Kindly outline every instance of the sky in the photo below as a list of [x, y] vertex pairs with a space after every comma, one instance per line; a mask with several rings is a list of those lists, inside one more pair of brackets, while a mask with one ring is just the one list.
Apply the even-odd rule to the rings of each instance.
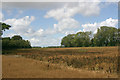
[[40, 2], [2, 2], [2, 9], [0, 12], [0, 20], [5, 23], [11, 25], [11, 27], [8, 31], [7, 29], [2, 36], [5, 37], [11, 37], [15, 35], [21, 35], [25, 40], [29, 40], [32, 46], [43, 46], [41, 47], [50, 46], [60, 46], [61, 42], [61, 39], [65, 36], [69, 34], [75, 34], [78, 32], [92, 31], [93, 35], [94, 34], [98, 31], [96, 30], [102, 26], [116, 27], [118, 27], [118, 4], [116, 0], [112, 2], [102, 2], [99, 0], [91, 0], [91, 2], [87, 2], [83, 0], [82, 1], [82, 2]]

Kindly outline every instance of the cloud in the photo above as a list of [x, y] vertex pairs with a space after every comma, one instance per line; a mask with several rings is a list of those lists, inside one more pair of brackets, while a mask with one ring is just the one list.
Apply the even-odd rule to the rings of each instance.
[[[76, 28], [80, 27], [80, 25], [78, 21], [73, 18], [76, 14], [80, 14], [86, 16], [100, 15], [99, 14], [100, 11], [99, 2], [91, 2], [89, 3], [88, 1], [88, 3], [84, 1], [84, 2], [77, 3], [79, 2], [71, 3], [66, 3], [63, 7], [55, 9], [49, 10], [44, 17], [47, 18], [53, 18], [57, 20], [59, 22], [56, 24], [54, 24], [54, 29], [56, 32], [65, 33], [63, 34], [73, 33]], [[98, 1], [100, 0], [96, 0]]]
[[39, 44], [40, 40], [35, 38], [30, 38], [32, 39], [29, 39], [31, 43], [32, 46], [39, 46]]
[[[30, 25], [35, 19], [35, 17], [33, 16], [29, 17], [31, 16], [26, 16], [24, 17], [19, 19], [13, 18], [15, 19], [8, 19], [2, 22], [8, 23], [7, 24], [11, 25], [10, 31], [11, 30], [13, 30], [15, 33], [16, 34], [22, 35], [30, 37], [42, 37], [46, 35], [46, 31], [45, 31], [42, 29], [41, 28], [37, 30], [34, 30]], [[49, 33], [48, 32], [48, 34], [49, 34]]]
[[[80, 3], [78, 8], [77, 6], [78, 12], [78, 13], [83, 15], [86, 16], [94, 16], [99, 15], [100, 11], [100, 5], [99, 7], [100, 2], [89, 2], [91, 3], [87, 2], [89, 3], [86, 2], [84, 3]], [[88, 7], [88, 5], [89, 5], [89, 6]]]
[[79, 27], [79, 22], [78, 22], [72, 18], [65, 18], [61, 20], [57, 23], [59, 24], [54, 24], [54, 29], [59, 32], [63, 33], [67, 31], [70, 31], [78, 27]]
[[68, 34], [75, 34], [77, 32], [73, 31], [66, 31], [65, 34], [66, 37]]
[[34, 38], [29, 39], [31, 43], [32, 46], [52, 46], [50, 45], [56, 46], [60, 45], [61, 37], [53, 38], [55, 37], [45, 37], [41, 38], [37, 37], [32, 37]]
[[[55, 18], [56, 20], [60, 20], [64, 18], [68, 18], [73, 16], [76, 12], [75, 9], [71, 9], [66, 7], [65, 5], [64, 7], [59, 9], [55, 9], [48, 11], [46, 15], [43, 17], [48, 18], [52, 17]], [[58, 17], [58, 15], [59, 15], [59, 16]]]
[[11, 27], [10, 30], [14, 30], [16, 33], [20, 34], [24, 34], [28, 31], [30, 31], [29, 28], [30, 25], [33, 20], [34, 22], [35, 17], [34, 16], [28, 17], [30, 16], [25, 16], [25, 17], [18, 19], [14, 18], [12, 19], [8, 19], [4, 21], [3, 22], [8, 24], [12, 26]]
[[56, 20], [60, 20], [64, 18], [72, 17], [76, 14], [81, 14], [85, 16], [92, 16], [99, 15], [100, 9], [99, 2], [81, 2], [79, 3], [73, 3], [73, 5], [69, 3], [66, 3], [64, 6], [64, 7], [56, 9], [53, 9], [47, 12], [47, 15], [46, 13], [45, 18], [49, 18], [52, 17], [56, 19]]
[[101, 25], [99, 26], [106, 26], [115, 27], [118, 23], [118, 19], [114, 19], [111, 18], [107, 19], [99, 24]]
[[118, 19], [114, 19], [111, 18], [107, 19], [106, 20], [99, 23], [96, 23], [96, 22], [92, 24], [91, 23], [87, 24], [83, 24], [82, 27], [83, 27], [83, 31], [93, 31], [91, 32], [96, 33], [98, 28], [101, 28], [99, 27], [103, 26], [116, 27], [116, 26], [118, 23]]
[[[47, 31], [48, 30], [45, 31], [42, 29], [41, 28], [37, 30], [34, 30], [31, 26], [30, 28], [30, 24], [35, 20], [35, 17], [33, 16], [29, 17], [31, 16], [25, 16], [25, 17], [17, 19], [16, 18], [10, 19], [8, 19], [2, 22], [8, 23], [7, 24], [11, 25], [11, 27], [9, 31], [13, 31], [10, 33], [5, 34], [2, 36], [7, 36], [11, 37], [15, 35], [21, 35], [25, 37], [27, 39], [29, 39], [32, 45], [32, 46], [43, 45], [44, 47], [44, 44], [47, 44], [48, 39], [46, 40], [45, 41], [44, 36], [51, 33], [48, 33], [50, 32], [46, 33]], [[42, 42], [44, 38], [45, 42], [44, 40], [44, 43]], [[49, 42], [48, 42], [49, 45], [51, 43]], [[52, 40], [51, 41], [52, 43]]]
[[[65, 34], [74, 33], [74, 29], [78, 28], [79, 26], [80, 28], [80, 25], [78, 21], [73, 18], [76, 14], [80, 14], [84, 16], [92, 16], [99, 15], [100, 9], [100, 5], [99, 7], [100, 2], [96, 2], [93, 0], [92, 1], [94, 2], [88, 2], [84, 1], [79, 3], [80, 2], [70, 3], [66, 3], [63, 7], [55, 9], [49, 10], [44, 17], [47, 18], [53, 18], [57, 20], [58, 22], [58, 23], [53, 25], [54, 27], [54, 32], [59, 32]], [[98, 1], [100, 0], [96, 0]]]

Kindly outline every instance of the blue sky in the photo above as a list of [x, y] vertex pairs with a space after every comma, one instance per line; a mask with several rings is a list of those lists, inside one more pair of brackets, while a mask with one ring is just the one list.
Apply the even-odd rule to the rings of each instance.
[[3, 15], [2, 20], [4, 22], [11, 25], [12, 26], [9, 31], [5, 31], [3, 37], [10, 36], [8, 37], [12, 37], [14, 35], [21, 35], [24, 39], [28, 40], [27, 39], [31, 42], [32, 46], [53, 46], [60, 45], [61, 41], [62, 38], [68, 34], [74, 34], [80, 31], [92, 31], [94, 35], [95, 34], [98, 27], [103, 26], [117, 27], [118, 21], [118, 4], [116, 3], [110, 2], [112, 3], [104, 2], [92, 2], [68, 3], [53, 2], [40, 3], [42, 2], [36, 3], [19, 3], [21, 2], [15, 3], [16, 2], [12, 3], [7, 2], [7, 3], [4, 2], [2, 6], [2, 12], [0, 12]]

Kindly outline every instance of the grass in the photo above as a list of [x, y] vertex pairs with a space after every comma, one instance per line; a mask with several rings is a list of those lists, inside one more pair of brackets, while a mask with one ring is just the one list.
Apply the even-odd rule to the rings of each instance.
[[[53, 64], [60, 65], [67, 67], [71, 67], [77, 69], [87, 70], [92, 71], [101, 71], [105, 73], [112, 74], [117, 74], [118, 60], [118, 47], [78, 47], [74, 48], [41, 48], [25, 49], [20, 49], [12, 50], [2, 51], [8, 55], [20, 55], [26, 58], [34, 59], [39, 61], [46, 62], [49, 64]], [[49, 68], [54, 70], [56, 68], [54, 67]], [[59, 68], [57, 67], [56, 67], [57, 70]], [[48, 67], [50, 66], [48, 65], [47, 65]]]

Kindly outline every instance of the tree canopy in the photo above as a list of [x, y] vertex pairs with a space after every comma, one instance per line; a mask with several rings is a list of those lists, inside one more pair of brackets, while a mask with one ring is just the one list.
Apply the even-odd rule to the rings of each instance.
[[70, 34], [66, 36], [62, 39], [61, 45], [64, 45], [66, 47], [78, 47], [89, 46], [90, 42], [90, 38], [91, 32], [79, 32], [76, 34]]
[[17, 35], [13, 36], [12, 38], [8, 37], [2, 38], [2, 49], [10, 49], [23, 48], [31, 48], [31, 45], [29, 41], [27, 40], [23, 40], [21, 36]]
[[95, 33], [93, 40], [94, 40], [94, 44], [97, 46], [116, 46], [118, 41], [117, 42], [118, 38], [118, 29], [117, 29], [113, 27], [102, 26], [100, 29], [99, 28], [96, 34]]
[[63, 38], [61, 42], [62, 47], [64, 45], [66, 47], [81, 47], [96, 46], [114, 46], [118, 45], [118, 29], [114, 27], [111, 27], [103, 26], [98, 29], [96, 34], [94, 34], [93, 38], [91, 35], [93, 34], [90, 32], [79, 32], [76, 34], [70, 34], [64, 37]]
[[22, 37], [19, 35], [15, 35], [10, 39], [15, 40], [22, 40]]

